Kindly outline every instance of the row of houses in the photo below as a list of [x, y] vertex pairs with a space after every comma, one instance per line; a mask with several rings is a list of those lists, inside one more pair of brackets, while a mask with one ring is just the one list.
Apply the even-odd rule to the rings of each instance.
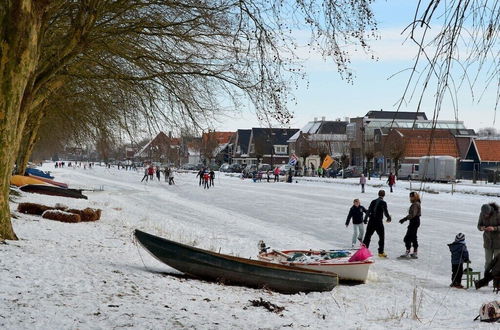
[[213, 131], [205, 132], [200, 138], [173, 138], [163, 133], [159, 134], [140, 150], [133, 154], [134, 159], [155, 159], [159, 161], [168, 160], [176, 165], [201, 163], [210, 164], [234, 163], [245, 164], [267, 163], [275, 166], [288, 163], [291, 156], [298, 157], [298, 167], [319, 167], [327, 155], [335, 160], [333, 166], [359, 166], [366, 170], [386, 173], [395, 169], [400, 163], [417, 163], [421, 156], [454, 156], [459, 162], [460, 170], [466, 172], [481, 171], [486, 168], [497, 168], [500, 164], [500, 139], [480, 139], [474, 130], [466, 128], [462, 121], [429, 120], [424, 112], [368, 111], [364, 116], [334, 121], [316, 118], [301, 128], [261, 128], [239, 129], [235, 132], [223, 132]]

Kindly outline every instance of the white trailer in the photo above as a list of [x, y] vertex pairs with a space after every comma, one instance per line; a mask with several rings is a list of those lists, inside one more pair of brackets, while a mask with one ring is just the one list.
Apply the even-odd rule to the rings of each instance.
[[402, 163], [404, 164], [400, 164], [400, 167], [398, 173], [398, 179], [409, 180], [418, 180], [419, 178], [419, 164], [410, 164]]
[[419, 176], [422, 181], [437, 181], [448, 182], [456, 180], [457, 162], [456, 158], [449, 156], [425, 156], [420, 158], [419, 163]]

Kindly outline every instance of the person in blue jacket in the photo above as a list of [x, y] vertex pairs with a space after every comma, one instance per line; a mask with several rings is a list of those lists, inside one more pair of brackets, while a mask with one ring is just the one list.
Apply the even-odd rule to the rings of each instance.
[[455, 238], [454, 242], [448, 244], [451, 253], [452, 275], [452, 282], [449, 287], [464, 288], [461, 283], [462, 278], [463, 274], [463, 263], [466, 262], [466, 263], [470, 262], [469, 255], [465, 241], [465, 235], [462, 233], [458, 233]]

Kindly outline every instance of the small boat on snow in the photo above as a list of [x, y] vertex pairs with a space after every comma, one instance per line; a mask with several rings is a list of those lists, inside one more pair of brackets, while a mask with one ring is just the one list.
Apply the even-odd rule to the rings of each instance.
[[42, 181], [49, 184], [63, 188], [68, 188], [68, 184], [56, 181], [43, 177], [38, 176], [31, 174], [28, 175], [28, 176], [35, 179]]
[[54, 179], [54, 176], [51, 175], [50, 172], [45, 172], [35, 168], [32, 168], [28, 167], [25, 172], [25, 175], [29, 175], [30, 174], [35, 175], [40, 177], [44, 177], [48, 179]]
[[[262, 252], [257, 256], [260, 260], [307, 269], [336, 273], [341, 281], [354, 281], [365, 282], [367, 278], [369, 269], [374, 262], [373, 260], [363, 257], [356, 261], [350, 261], [354, 254], [361, 250], [332, 250], [328, 251], [300, 250], [290, 250], [278, 251], [274, 250], [270, 252]], [[364, 250], [359, 253], [364, 253]]]
[[175, 269], [198, 278], [257, 288], [267, 288], [278, 292], [291, 294], [300, 292], [323, 291], [331, 291], [338, 283], [338, 276], [332, 273], [300, 268], [292, 266], [231, 256], [197, 248], [152, 235], [135, 229], [134, 235], [141, 245], [156, 258], [160, 261]]
[[25, 192], [56, 196], [84, 199], [88, 199], [88, 197], [82, 194], [82, 191], [78, 189], [68, 189], [55, 186], [48, 185], [42, 184], [29, 184], [20, 187], [20, 191], [21, 190]]

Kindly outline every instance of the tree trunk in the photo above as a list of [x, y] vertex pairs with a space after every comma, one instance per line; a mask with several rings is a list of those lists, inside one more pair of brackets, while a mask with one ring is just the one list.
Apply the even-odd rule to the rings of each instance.
[[0, 239], [17, 239], [12, 227], [9, 205], [9, 193], [10, 177], [27, 116], [27, 114], [21, 112], [21, 105], [30, 90], [32, 77], [38, 61], [39, 41], [41, 22], [48, 1], [20, 0], [0, 3], [0, 55], [0, 189]]
[[39, 111], [35, 116], [29, 123], [25, 128], [23, 137], [17, 154], [16, 167], [16, 173], [20, 175], [24, 175], [30, 158], [37, 140], [39, 127], [40, 127], [43, 115], [43, 111]]

